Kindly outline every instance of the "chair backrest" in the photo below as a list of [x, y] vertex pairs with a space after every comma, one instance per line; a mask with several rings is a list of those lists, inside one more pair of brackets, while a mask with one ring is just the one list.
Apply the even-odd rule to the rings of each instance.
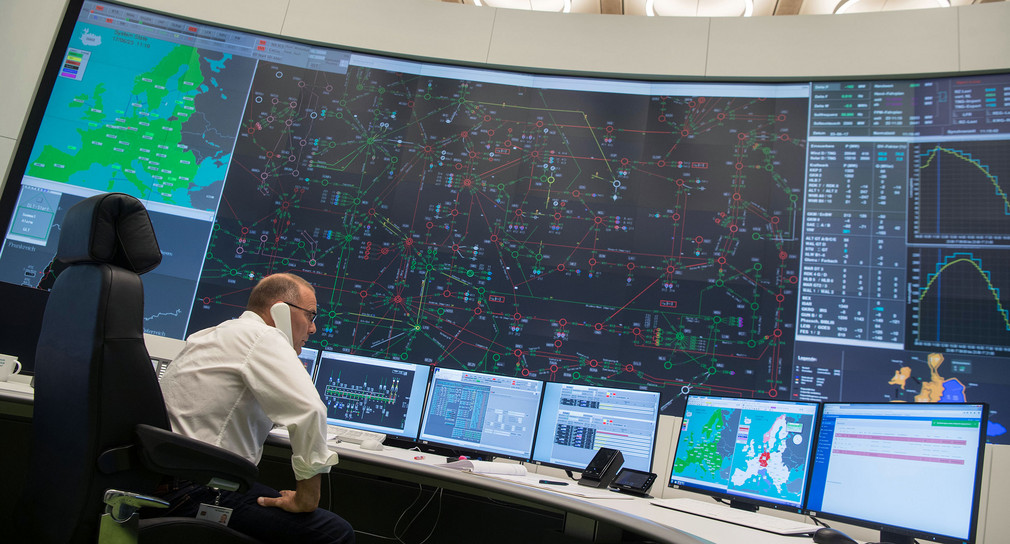
[[136, 424], [143, 423], [170, 430], [160, 389], [143, 337], [143, 288], [139, 275], [156, 267], [162, 258], [148, 214], [137, 198], [117, 193], [93, 196], [71, 207], [63, 221], [57, 258], [66, 266], [54, 283], [47, 304], [37, 350], [30, 473], [18, 522], [30, 542], [76, 543], [96, 541], [104, 490], [111, 487], [144, 493], [152, 490], [161, 477], [140, 467], [134, 448]]

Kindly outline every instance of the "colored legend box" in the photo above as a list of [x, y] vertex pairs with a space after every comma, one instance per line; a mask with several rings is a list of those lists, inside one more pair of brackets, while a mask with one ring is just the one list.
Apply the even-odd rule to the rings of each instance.
[[64, 58], [63, 64], [59, 76], [79, 81], [83, 78], [90, 54], [90, 52], [73, 48], [69, 48]]

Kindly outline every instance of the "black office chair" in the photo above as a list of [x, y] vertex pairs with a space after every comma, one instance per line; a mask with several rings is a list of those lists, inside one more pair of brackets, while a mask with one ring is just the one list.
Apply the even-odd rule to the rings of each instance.
[[[108, 528], [120, 535], [107, 540], [129, 537], [137, 524], [136, 507], [158, 502], [124, 492], [151, 493], [167, 474], [200, 483], [213, 481], [215, 488], [247, 490], [258, 474], [255, 465], [228, 451], [172, 433], [160, 389], [143, 337], [143, 289], [139, 275], [156, 268], [162, 257], [148, 214], [138, 199], [122, 194], [105, 194], [88, 198], [69, 209], [62, 226], [57, 258], [66, 266], [55, 281], [48, 300], [37, 350], [30, 472], [20, 511], [15, 517], [16, 542], [69, 544], [97, 542], [101, 524], [104, 539]], [[139, 522], [140, 543], [180, 542], [251, 543], [256, 541], [214, 522], [192, 518], [156, 518]], [[109, 489], [122, 490], [109, 494], [103, 520], [103, 502]]]

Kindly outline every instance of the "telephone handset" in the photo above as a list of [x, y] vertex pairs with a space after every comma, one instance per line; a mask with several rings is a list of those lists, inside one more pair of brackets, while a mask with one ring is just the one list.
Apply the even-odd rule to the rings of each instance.
[[281, 301], [271, 306], [270, 313], [276, 328], [280, 330], [288, 339], [293, 348], [297, 351], [297, 347], [294, 344], [291, 321], [291, 310], [289, 306]]

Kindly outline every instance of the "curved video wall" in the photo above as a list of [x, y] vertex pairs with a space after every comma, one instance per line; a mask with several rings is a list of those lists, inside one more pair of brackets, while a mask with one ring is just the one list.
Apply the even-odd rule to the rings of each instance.
[[255, 281], [270, 272], [293, 271], [316, 285], [320, 314], [308, 353], [333, 352], [551, 381], [659, 391], [664, 414], [680, 414], [686, 393], [807, 400], [985, 401], [991, 404], [990, 439], [1005, 442], [1006, 357], [1010, 351], [1010, 230], [1009, 165], [1010, 74], [921, 79], [766, 83], [653, 82], [549, 76], [424, 63], [338, 50], [173, 18], [130, 7], [90, 0], [73, 4], [3, 193], [6, 233], [0, 257], [2, 289], [36, 293], [48, 285], [61, 221], [67, 207], [95, 193], [120, 190], [145, 200], [166, 259], [145, 277], [147, 333], [178, 338], [239, 314]]

